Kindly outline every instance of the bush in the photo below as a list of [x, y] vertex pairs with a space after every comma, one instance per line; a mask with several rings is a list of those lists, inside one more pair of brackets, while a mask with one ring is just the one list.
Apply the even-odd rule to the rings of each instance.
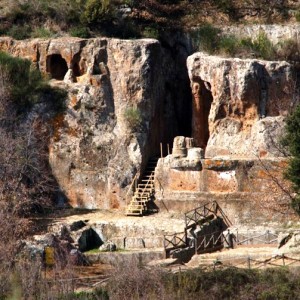
[[211, 54], [215, 52], [218, 49], [219, 45], [218, 46], [219, 40], [218, 42], [219, 37], [218, 36], [220, 32], [220, 30], [210, 24], [205, 24], [195, 31], [192, 34], [197, 43], [200, 50], [205, 51], [206, 51]]
[[299, 60], [300, 56], [299, 51], [299, 45], [297, 41], [292, 39], [288, 39], [286, 40], [280, 41], [276, 46], [276, 52], [279, 59], [284, 60], [291, 60], [296, 61], [294, 60]]
[[53, 36], [54, 34], [55, 33], [51, 31], [46, 29], [47, 28], [42, 27], [38, 27], [32, 32], [31, 37], [36, 38], [49, 38]]
[[261, 31], [256, 39], [254, 40], [253, 45], [253, 49], [259, 57], [264, 58], [262, 59], [270, 60], [275, 58], [275, 50], [274, 46], [265, 33], [266, 32]]
[[219, 45], [218, 47], [220, 52], [225, 54], [234, 56], [236, 54], [241, 50], [241, 42], [238, 38], [233, 35], [228, 35], [230, 36], [225, 36], [220, 39]]
[[159, 33], [158, 29], [153, 27], [148, 26], [146, 27], [145, 27], [142, 33], [143, 37], [157, 39], [159, 39]]
[[107, 21], [111, 21], [113, 17], [113, 5], [111, 5], [111, 1], [109, 0], [87, 0], [84, 8], [84, 12], [81, 20], [85, 23], [90, 24], [94, 24], [101, 23]]
[[26, 109], [31, 107], [36, 101], [36, 92], [44, 83], [43, 79], [39, 71], [31, 67], [31, 63], [29, 60], [25, 60], [18, 58], [14, 58], [3, 52], [0, 52], [0, 65], [1, 69], [5, 72], [7, 78], [6, 85], [9, 86], [9, 93], [12, 99], [17, 105], [20, 110]]
[[124, 117], [129, 127], [132, 131], [138, 131], [139, 127], [140, 128], [142, 121], [141, 113], [140, 113], [139, 109], [132, 107], [131, 108], [127, 108], [124, 113]]
[[12, 37], [17, 40], [21, 40], [25, 39], [30, 38], [31, 34], [31, 29], [29, 26], [23, 25], [13, 25], [9, 30], [7, 33], [7, 35]]
[[297, 22], [300, 22], [300, 10], [297, 10], [295, 13], [295, 17]]
[[88, 38], [90, 37], [90, 33], [87, 27], [83, 26], [78, 26], [70, 28], [70, 32], [69, 30], [71, 36], [73, 37]]

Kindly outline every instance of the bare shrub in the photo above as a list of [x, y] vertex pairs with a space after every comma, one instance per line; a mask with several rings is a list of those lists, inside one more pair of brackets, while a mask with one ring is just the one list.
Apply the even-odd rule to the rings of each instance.
[[153, 268], [149, 269], [144, 267], [139, 264], [138, 260], [134, 258], [117, 266], [108, 287], [108, 292], [110, 297], [115, 300], [122, 299], [173, 299], [169, 297], [163, 280], [164, 275], [163, 271], [157, 268]]

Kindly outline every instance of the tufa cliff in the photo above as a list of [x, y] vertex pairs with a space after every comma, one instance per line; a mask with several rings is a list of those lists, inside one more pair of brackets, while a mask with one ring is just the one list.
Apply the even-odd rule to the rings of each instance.
[[[152, 39], [138, 40], [126, 40], [99, 38], [91, 39], [64, 38], [51, 40], [41, 40], [41, 39], [18, 41], [7, 38], [0, 38], [0, 50], [8, 52], [15, 56], [30, 59], [39, 70], [50, 77], [52, 84], [68, 90], [68, 100], [66, 113], [60, 115], [54, 120], [55, 128], [50, 145], [50, 162], [53, 173], [70, 204], [75, 207], [100, 208], [117, 208], [125, 204], [124, 197], [133, 177], [142, 171], [149, 157], [156, 155], [159, 151], [159, 143], [171, 143], [174, 136], [181, 134], [188, 135], [190, 130], [191, 98], [189, 88], [189, 83], [185, 61], [190, 52], [188, 40], [184, 42], [175, 35], [163, 46], [157, 41]], [[129, 111], [129, 118], [125, 113]]]
[[298, 100], [297, 95], [295, 70], [288, 62], [262, 61], [251, 59], [230, 59], [213, 56], [208, 56], [202, 53], [196, 53], [188, 58], [188, 67], [193, 97], [193, 136], [198, 147], [206, 148], [206, 157], [212, 157], [220, 155], [228, 155], [241, 158], [274, 157], [282, 156], [278, 148], [278, 142], [276, 138], [281, 134], [284, 118], [295, 105]]
[[279, 142], [284, 128], [284, 119], [299, 101], [299, 91], [297, 85], [297, 71], [294, 66], [286, 62], [248, 59], [225, 58], [214, 56], [209, 56], [203, 53], [196, 53], [188, 57], [187, 63], [193, 98], [192, 103], [192, 128], [193, 148], [190, 139], [177, 138], [174, 142], [173, 153], [165, 158], [160, 160], [156, 170], [156, 193], [157, 203], [161, 210], [186, 211], [202, 205], [215, 199], [226, 211], [230, 219], [236, 224], [274, 222], [286, 220], [294, 216], [289, 205], [292, 194], [288, 183], [284, 180], [282, 175], [287, 163], [286, 156]]
[[[211, 200], [217, 200], [228, 211], [230, 218], [238, 223], [270, 220], [289, 212], [288, 205], [289, 201], [288, 186], [281, 176], [286, 163], [278, 143], [283, 127], [285, 117], [298, 101], [297, 77], [295, 68], [287, 62], [224, 58], [198, 53], [189, 56], [192, 52], [188, 38], [174, 34], [160, 43], [155, 39], [125, 40], [102, 38], [88, 39], [64, 38], [49, 40], [33, 40], [17, 41], [7, 38], [0, 38], [0, 49], [16, 56], [30, 59], [41, 72], [50, 76], [52, 85], [60, 86], [68, 91], [67, 110], [54, 120], [55, 129], [49, 146], [52, 171], [70, 204], [75, 207], [98, 208], [118, 208], [125, 205], [125, 196], [134, 176], [142, 174], [149, 158], [159, 154], [159, 143], [172, 145], [174, 136], [191, 136], [195, 146], [203, 149], [186, 150], [185, 157], [169, 156], [160, 160], [156, 169], [156, 196], [158, 206], [162, 209], [181, 211], [187, 210]], [[187, 143], [183, 140], [180, 147], [185, 148]], [[128, 113], [133, 111], [133, 121]]]

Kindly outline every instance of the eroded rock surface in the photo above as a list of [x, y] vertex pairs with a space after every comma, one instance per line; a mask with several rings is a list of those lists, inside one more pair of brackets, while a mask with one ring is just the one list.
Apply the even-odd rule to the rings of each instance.
[[[52, 84], [68, 90], [67, 112], [58, 116], [54, 121], [54, 130], [50, 148], [50, 161], [53, 172], [62, 190], [72, 206], [92, 208], [119, 208], [125, 204], [124, 197], [133, 177], [142, 171], [149, 158], [159, 152], [159, 142], [170, 143], [173, 138], [187, 123], [183, 121], [190, 112], [189, 105], [185, 107], [183, 103], [189, 100], [182, 96], [188, 88], [188, 77], [185, 61], [189, 53], [188, 45], [179, 44], [174, 37], [168, 47], [162, 47], [158, 41], [153, 39], [135, 40], [125, 40], [102, 38], [91, 39], [65, 38], [46, 40], [41, 39], [18, 41], [8, 38], [0, 38], [0, 49], [16, 56], [30, 59], [42, 73], [47, 74], [52, 78]], [[128, 117], [125, 112], [131, 109], [133, 113]], [[173, 48], [177, 48], [176, 53], [171, 53]]]
[[193, 137], [197, 146], [206, 148], [206, 157], [213, 157], [227, 155], [231, 157], [253, 158], [264, 157], [277, 157], [283, 155], [278, 148], [277, 138], [282, 134], [284, 118], [293, 107], [298, 100], [295, 75], [293, 68], [289, 63], [285, 62], [264, 61], [247, 59], [239, 59], [223, 58], [215, 56], [209, 56], [203, 53], [196, 53], [189, 57], [187, 62], [193, 97]]

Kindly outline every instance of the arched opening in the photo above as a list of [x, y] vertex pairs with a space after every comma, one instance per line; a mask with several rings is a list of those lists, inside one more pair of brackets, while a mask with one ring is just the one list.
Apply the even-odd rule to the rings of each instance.
[[210, 84], [209, 82], [205, 82], [199, 78], [194, 79], [192, 90], [193, 96], [192, 121], [193, 125], [193, 131], [192, 136], [194, 140], [196, 146], [205, 149], [207, 145], [209, 137], [209, 120], [208, 120], [212, 102], [213, 100]]
[[54, 54], [47, 57], [47, 72], [51, 74], [51, 77], [57, 80], [63, 80], [66, 73], [67, 73], [68, 69], [67, 63], [66, 62], [62, 57], [60, 54]]
[[82, 252], [84, 252], [93, 249], [99, 248], [103, 243], [103, 242], [99, 236], [96, 231], [91, 228], [90, 228], [83, 231], [78, 241], [79, 250]]

